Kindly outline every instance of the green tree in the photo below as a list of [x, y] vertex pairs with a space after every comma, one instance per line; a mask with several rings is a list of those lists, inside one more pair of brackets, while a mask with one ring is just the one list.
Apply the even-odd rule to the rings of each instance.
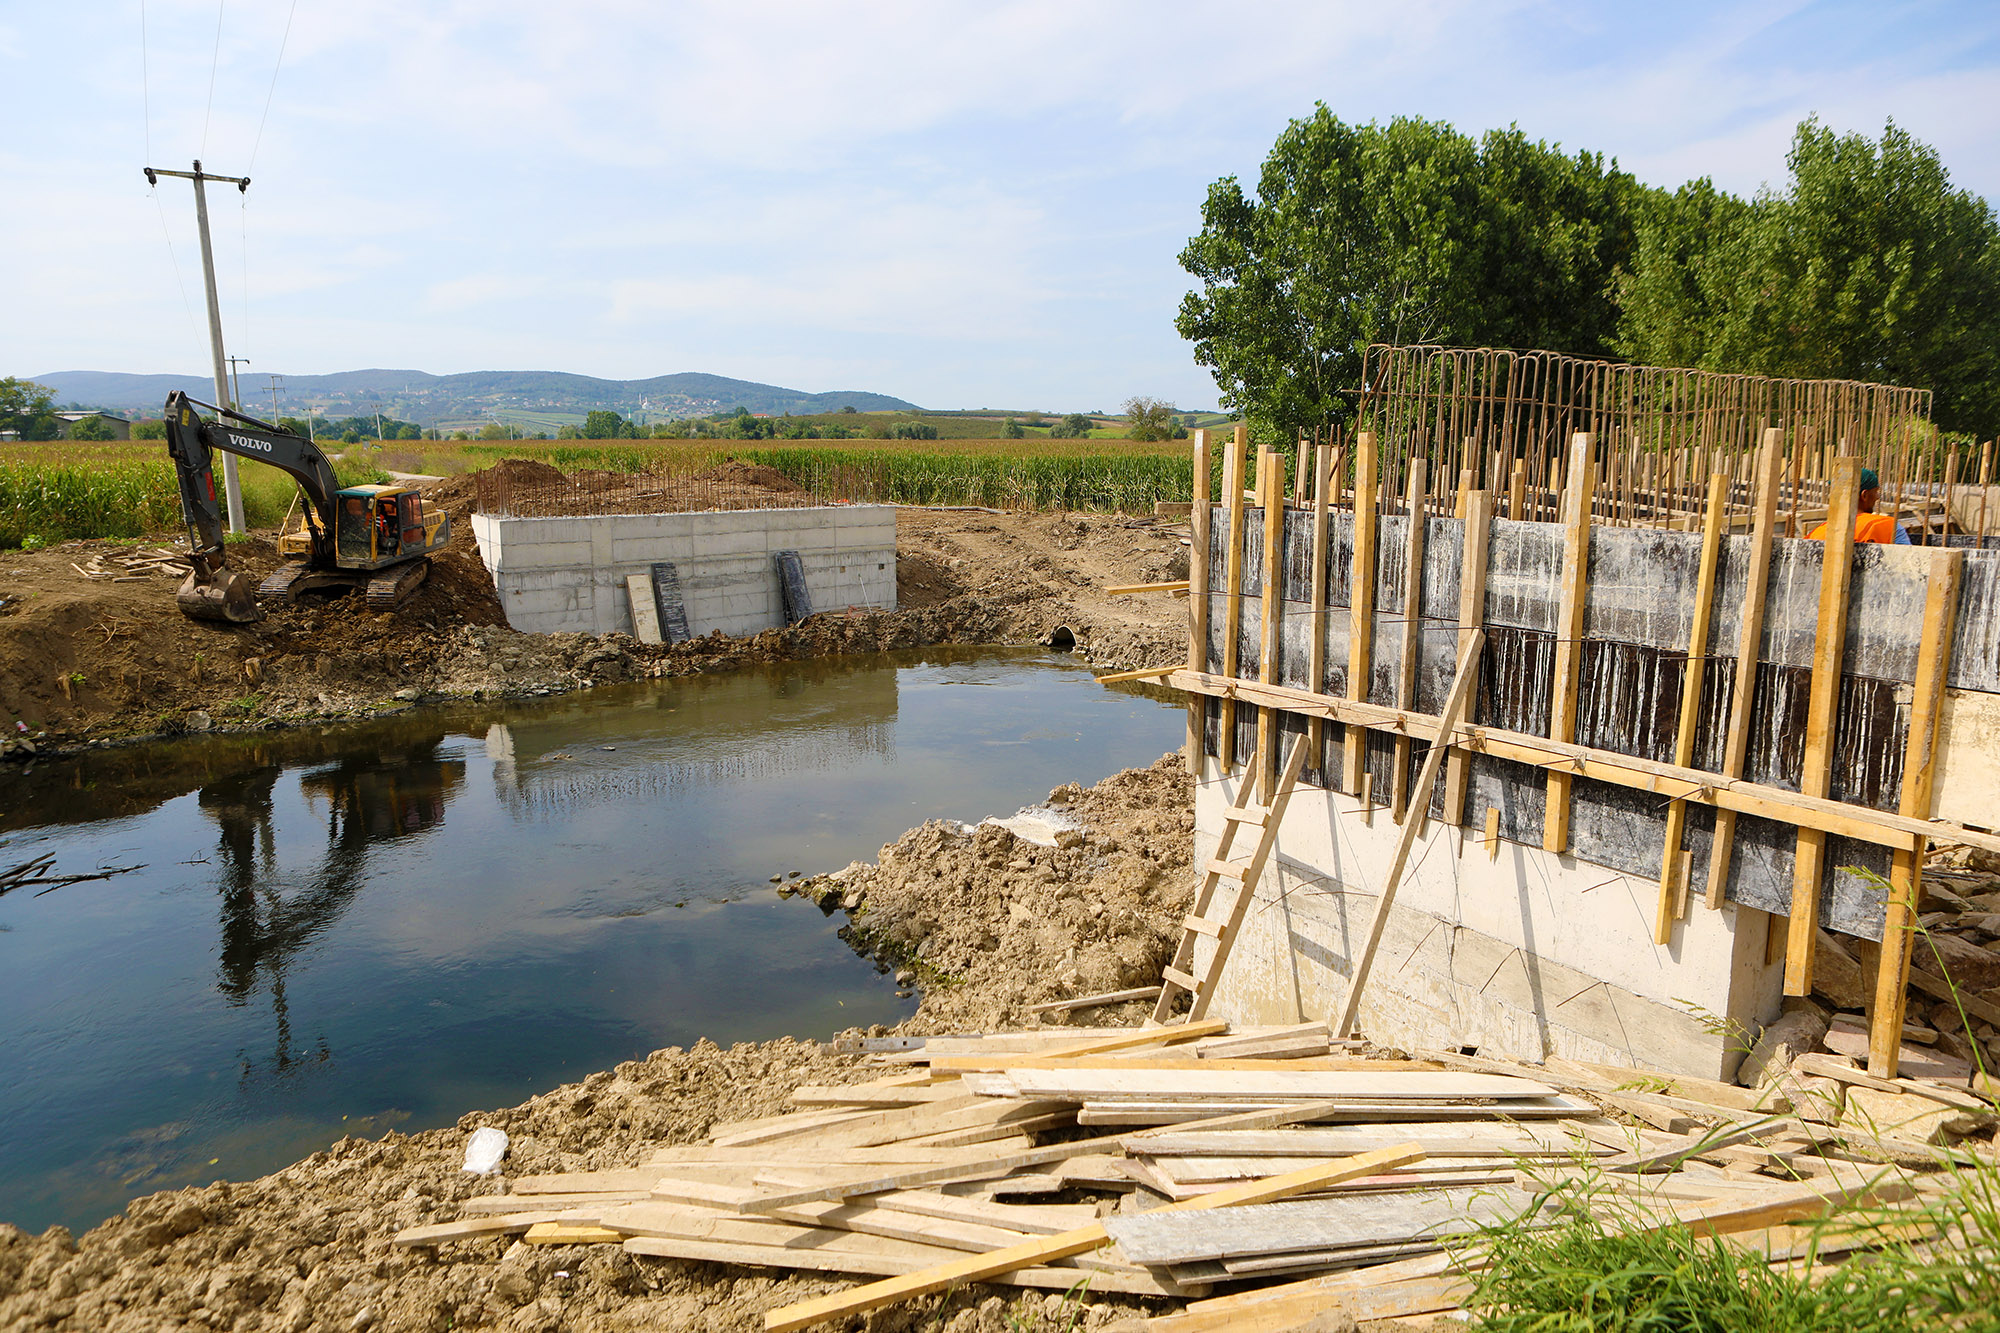
[[421, 440], [423, 436], [423, 429], [413, 423], [399, 423], [392, 433], [394, 438], [398, 440]]
[[1636, 359], [1742, 373], [1887, 382], [1932, 389], [1934, 419], [1945, 430], [1985, 432], [2000, 426], [2000, 227], [1990, 206], [1969, 191], [1954, 189], [1937, 153], [1890, 122], [1878, 143], [1858, 134], [1840, 136], [1811, 118], [1799, 125], [1789, 157], [1789, 189], [1744, 202], [1699, 181], [1655, 202], [1640, 222], [1637, 262], [1617, 287], [1624, 307], [1619, 350]]
[[1007, 417], [1003, 425], [1002, 434], [1004, 438], [1015, 439], [1024, 438], [1025, 432], [1021, 424], [1012, 417]]
[[88, 416], [72, 422], [69, 431], [69, 438], [89, 442], [98, 442], [114, 440], [118, 438], [116, 431], [105, 419], [99, 416]]
[[1495, 131], [1479, 143], [1442, 123], [1402, 117], [1385, 125], [1348, 126], [1323, 107], [1286, 127], [1262, 168], [1254, 198], [1231, 176], [1210, 187], [1201, 230], [1181, 254], [1182, 266], [1203, 285], [1184, 298], [1176, 325], [1214, 375], [1226, 407], [1246, 415], [1257, 433], [1283, 439], [1351, 415], [1365, 347], [1376, 341], [1524, 345], [1582, 354], [1606, 353], [1616, 330], [1616, 309], [1609, 296], [1612, 274], [1630, 256], [1636, 188], [1630, 177], [1591, 154], [1566, 155], [1515, 130]]
[[53, 391], [38, 383], [12, 377], [0, 377], [0, 429], [18, 430], [26, 439], [50, 439], [53, 435], [29, 432], [38, 428], [46, 429], [43, 417], [52, 423], [56, 420], [52, 415], [54, 400]]
[[1148, 397], [1134, 397], [1126, 401], [1124, 408], [1129, 423], [1128, 438], [1137, 441], [1157, 441], [1172, 438], [1177, 422], [1172, 404]]
[[164, 440], [166, 432], [164, 420], [148, 420], [133, 423], [131, 437], [136, 440]]
[[508, 430], [498, 422], [490, 422], [483, 426], [478, 433], [478, 438], [482, 440], [502, 440], [508, 438]]
[[1087, 438], [1092, 428], [1092, 421], [1082, 413], [1071, 413], [1066, 415], [1057, 423], [1051, 427], [1050, 434], [1052, 438]]
[[592, 410], [587, 413], [581, 432], [583, 438], [596, 439], [616, 438], [624, 421], [618, 413], [607, 410]]

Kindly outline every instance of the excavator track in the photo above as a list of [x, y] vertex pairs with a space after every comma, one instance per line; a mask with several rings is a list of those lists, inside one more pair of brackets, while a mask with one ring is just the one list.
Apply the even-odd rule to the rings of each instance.
[[367, 607], [373, 611], [388, 611], [400, 604], [424, 581], [430, 570], [430, 560], [421, 559], [382, 572], [367, 582], [366, 589]]
[[257, 589], [258, 598], [282, 602], [294, 601], [301, 595], [312, 592], [342, 592], [354, 587], [355, 578], [339, 571], [315, 570], [307, 562], [294, 560], [283, 564], [264, 579]]

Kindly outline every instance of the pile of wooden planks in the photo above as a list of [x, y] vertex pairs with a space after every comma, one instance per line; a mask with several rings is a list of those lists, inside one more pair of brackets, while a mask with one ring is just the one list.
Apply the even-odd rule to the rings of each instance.
[[974, 1280], [1103, 1293], [1206, 1299], [1147, 1325], [1172, 1330], [1288, 1326], [1328, 1307], [1370, 1318], [1454, 1309], [1466, 1298], [1478, 1228], [1505, 1219], [1538, 1226], [1549, 1197], [1617, 1201], [1617, 1217], [1650, 1216], [1723, 1234], [1765, 1231], [1859, 1201], [1890, 1202], [1918, 1188], [1905, 1164], [1915, 1146], [1810, 1118], [1777, 1094], [1561, 1062], [1532, 1066], [1460, 1056], [1378, 1059], [1347, 1053], [1322, 1024], [1231, 1033], [1221, 1021], [1128, 1029], [1053, 1030], [864, 1042], [870, 1081], [796, 1089], [790, 1114], [714, 1126], [704, 1143], [657, 1148], [626, 1169], [512, 1178], [505, 1192], [463, 1201], [458, 1218], [400, 1232], [399, 1245], [431, 1245], [516, 1233], [532, 1244], [614, 1243], [637, 1255], [877, 1277], [881, 1281], [768, 1312], [767, 1329], [793, 1330]]
[[162, 575], [175, 579], [184, 578], [191, 568], [188, 555], [163, 548], [112, 554], [98, 553], [91, 556], [87, 564], [69, 563], [79, 576], [92, 581], [139, 581]]

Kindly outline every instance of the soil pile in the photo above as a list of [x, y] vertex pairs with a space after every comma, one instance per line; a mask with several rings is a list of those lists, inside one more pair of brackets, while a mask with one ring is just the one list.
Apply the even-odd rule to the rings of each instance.
[[[883, 849], [877, 864], [859, 863], [787, 888], [849, 913], [848, 940], [899, 970], [898, 979], [924, 988], [916, 1030], [970, 1031], [1034, 1025], [1026, 1006], [1045, 1001], [1131, 988], [1156, 982], [1177, 941], [1176, 927], [1191, 892], [1192, 793], [1183, 758], [1171, 753], [1146, 769], [1126, 770], [1087, 790], [1073, 784], [1052, 791], [1040, 814], [1058, 829], [1055, 846], [1040, 846], [993, 822], [974, 827], [933, 820]], [[1150, 1002], [1095, 1012], [1096, 1022], [1132, 1022], [1150, 1014]]]
[[750, 464], [737, 460], [730, 460], [693, 474], [694, 480], [708, 482], [722, 482], [785, 493], [799, 493], [807, 489], [769, 465]]
[[[503, 1111], [464, 1116], [456, 1127], [366, 1141], [351, 1138], [260, 1180], [144, 1197], [79, 1239], [56, 1227], [37, 1238], [0, 1224], [0, 1329], [119, 1333], [172, 1329], [418, 1333], [479, 1327], [540, 1333], [760, 1329], [761, 1311], [833, 1288], [829, 1281], [716, 1265], [631, 1257], [614, 1246], [532, 1247], [504, 1238], [401, 1251], [389, 1243], [397, 1229], [457, 1216], [456, 1201], [505, 1187], [459, 1170], [469, 1133], [485, 1124], [505, 1129], [513, 1142], [503, 1175], [630, 1167], [648, 1147], [700, 1140], [715, 1123], [778, 1113], [795, 1086], [854, 1081], [880, 1073], [821, 1044], [784, 1040], [720, 1049], [708, 1043], [656, 1052]], [[1189, 787], [1177, 755], [1089, 788], [1064, 787], [1051, 794], [1051, 811], [1077, 823], [1054, 849], [1023, 842], [1002, 828], [924, 825], [883, 850], [882, 860], [802, 883], [850, 899], [856, 937], [928, 977], [919, 1013], [899, 1030], [936, 1031], [1021, 1021], [1023, 1003], [1154, 979], [1191, 888]], [[870, 1330], [1009, 1333], [1098, 1328], [1146, 1304], [1108, 1296], [1079, 1309], [1058, 1295], [974, 1287], [884, 1310], [868, 1320]], [[1139, 1005], [1079, 1014], [1083, 1025], [1135, 1022]]]

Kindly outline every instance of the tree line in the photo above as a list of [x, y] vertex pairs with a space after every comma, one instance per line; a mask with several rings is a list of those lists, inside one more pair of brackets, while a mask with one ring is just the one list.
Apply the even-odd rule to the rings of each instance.
[[1857, 379], [1930, 389], [1941, 430], [1982, 434], [2000, 429], [2000, 224], [1983, 198], [1953, 185], [1937, 153], [1891, 122], [1878, 141], [1805, 120], [1793, 137], [1785, 186], [1742, 199], [1701, 178], [1671, 190], [1643, 185], [1597, 153], [1569, 153], [1510, 128], [1472, 138], [1443, 123], [1403, 117], [1385, 124], [1347, 125], [1322, 105], [1279, 135], [1251, 194], [1232, 176], [1209, 187], [1200, 229], [1179, 260], [1201, 286], [1183, 299], [1176, 326], [1217, 381], [1225, 406], [1246, 416], [1260, 435], [1282, 439], [1353, 418], [1364, 347], [1376, 342], [1501, 346], [1767, 376]]

